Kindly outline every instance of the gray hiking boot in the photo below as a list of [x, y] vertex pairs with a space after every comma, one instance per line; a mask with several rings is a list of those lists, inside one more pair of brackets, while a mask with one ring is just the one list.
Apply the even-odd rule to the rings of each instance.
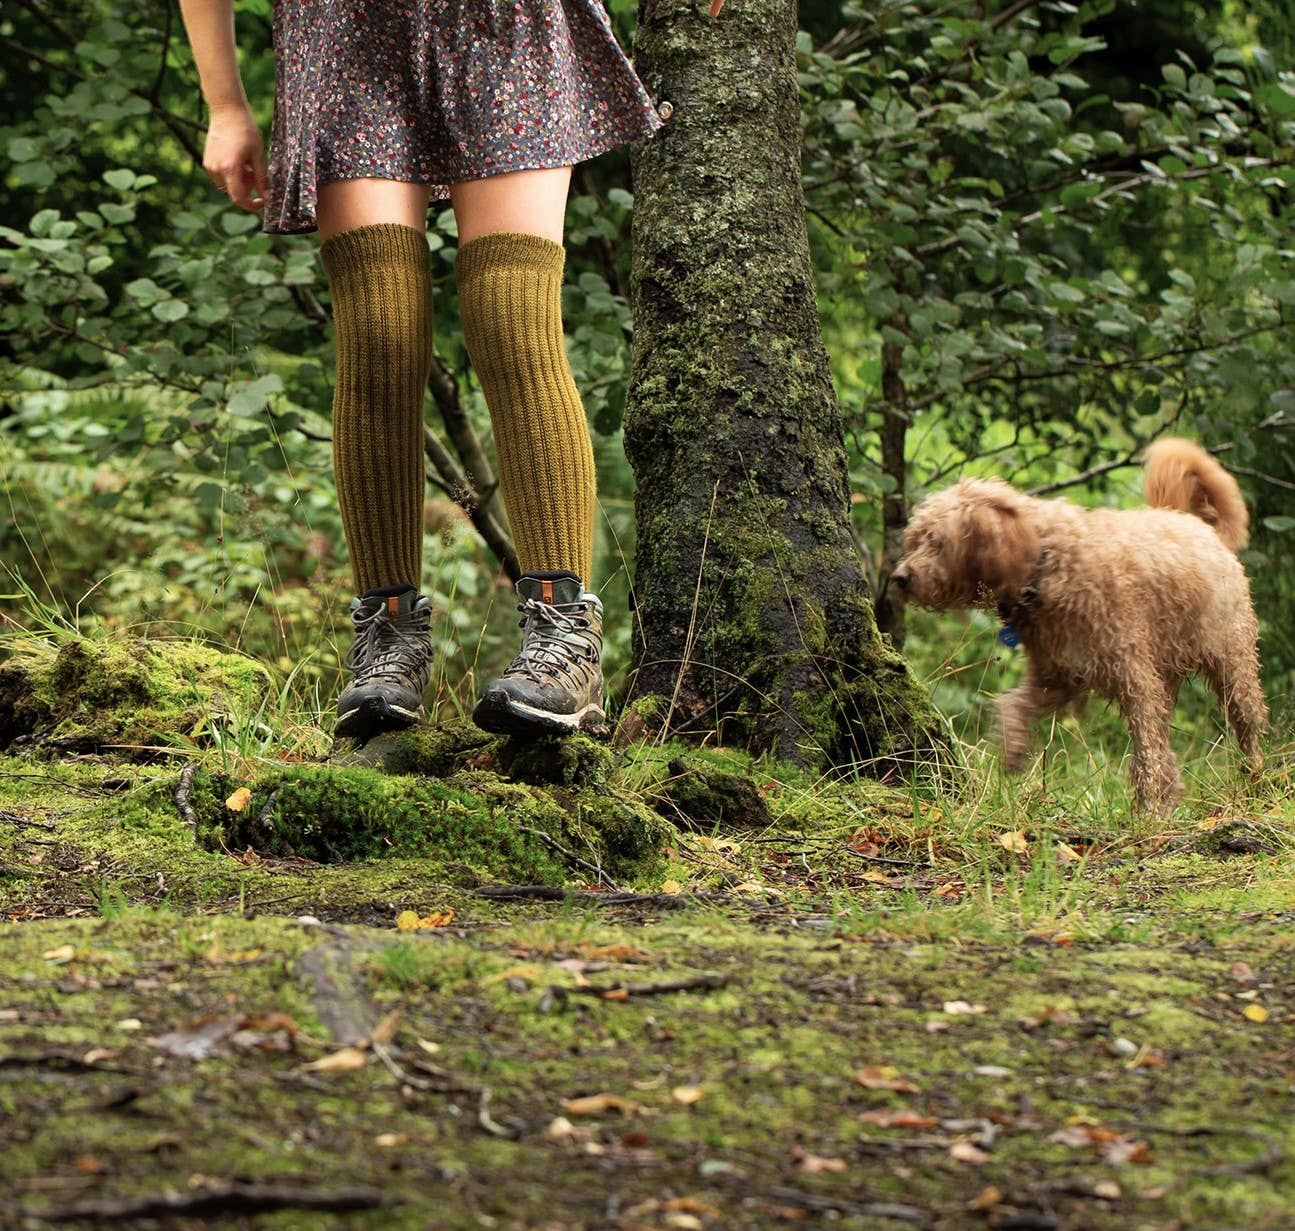
[[490, 732], [523, 735], [565, 735], [605, 720], [601, 664], [602, 636], [602, 607], [596, 595], [585, 592], [581, 578], [566, 572], [524, 574], [516, 585], [523, 638], [521, 651], [501, 677], [487, 685], [473, 712], [473, 722]]
[[343, 660], [343, 668], [355, 674], [337, 699], [336, 736], [365, 740], [382, 731], [409, 727], [424, 717], [423, 697], [429, 685], [433, 652], [430, 628], [431, 602], [410, 587], [373, 590], [352, 601], [349, 613], [357, 638]]

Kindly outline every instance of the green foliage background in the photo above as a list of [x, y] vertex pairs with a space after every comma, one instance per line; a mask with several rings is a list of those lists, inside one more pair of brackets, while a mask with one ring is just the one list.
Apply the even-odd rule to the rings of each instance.
[[[884, 587], [883, 500], [945, 484], [965, 469], [988, 470], [1085, 501], [1137, 503], [1137, 448], [1168, 429], [1217, 447], [1246, 484], [1257, 521], [1250, 566], [1274, 693], [1288, 692], [1295, 666], [1295, 577], [1286, 562], [1295, 517], [1292, 185], [1295, 181], [1295, 19], [1280, 0], [1157, 0], [1144, 4], [881, 0], [841, 5], [816, 1], [802, 5], [801, 76], [806, 138], [805, 175], [826, 335], [845, 415], [861, 546]], [[12, 576], [11, 594], [37, 596], [112, 628], [198, 628], [313, 682], [322, 709], [334, 686], [350, 579], [330, 475], [331, 336], [326, 289], [313, 237], [271, 237], [213, 196], [198, 165], [204, 114], [176, 10], [160, 0], [59, 5], [20, 0], [0, 15], [0, 363], [0, 560]], [[595, 579], [609, 602], [612, 673], [627, 660], [632, 481], [617, 440], [628, 361], [628, 161], [622, 151], [578, 170], [569, 215], [568, 344], [596, 433], [604, 517]], [[509, 602], [496, 565], [448, 494], [429, 486], [426, 584], [440, 607], [441, 668], [450, 704], [469, 704], [476, 677], [512, 654]], [[907, 646], [920, 670], [943, 677], [941, 700], [960, 714], [1001, 685], [983, 671], [993, 627], [975, 618], [953, 653], [945, 625], [916, 620]], [[454, 222], [446, 210], [431, 229], [438, 345], [484, 434], [487, 419], [463, 355], [453, 282]], [[245, 84], [259, 119], [268, 128], [273, 83], [268, 0], [237, 8]], [[885, 460], [878, 440], [887, 419], [903, 438], [903, 472]], [[608, 7], [628, 44], [635, 5], [616, 0]], [[19, 622], [27, 599], [7, 603]]]

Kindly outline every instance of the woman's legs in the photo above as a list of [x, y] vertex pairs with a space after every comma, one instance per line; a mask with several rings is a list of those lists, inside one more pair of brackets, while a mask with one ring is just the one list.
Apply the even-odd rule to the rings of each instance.
[[350, 613], [358, 637], [345, 662], [356, 674], [338, 699], [338, 734], [364, 739], [380, 729], [409, 725], [423, 716], [422, 699], [430, 678], [431, 648], [428, 602], [420, 597], [423, 499], [423, 404], [431, 353], [430, 275], [424, 230], [428, 190], [422, 186], [373, 179], [328, 184], [320, 188], [317, 216], [324, 241], [321, 252], [330, 283], [337, 340], [337, 374], [333, 412], [333, 456], [338, 497], [357, 593]]
[[602, 719], [601, 605], [585, 587], [590, 580], [595, 504], [594, 462], [585, 413], [567, 361], [561, 314], [561, 290], [565, 254], [561, 243], [570, 168], [512, 173], [454, 186], [450, 192], [459, 232], [457, 274], [465, 342], [490, 409], [502, 491], [524, 575], [518, 584], [524, 630], [522, 651], [504, 676], [487, 685], [473, 714], [478, 724], [495, 731], [563, 733]]

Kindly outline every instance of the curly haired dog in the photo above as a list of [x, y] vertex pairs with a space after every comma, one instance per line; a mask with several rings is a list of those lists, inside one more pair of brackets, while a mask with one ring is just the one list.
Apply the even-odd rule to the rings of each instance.
[[1017, 770], [1026, 758], [1031, 724], [1090, 690], [1118, 703], [1126, 716], [1133, 744], [1133, 780], [1141, 808], [1159, 812], [1168, 808], [1181, 789], [1168, 726], [1181, 683], [1188, 675], [1202, 674], [1218, 695], [1249, 765], [1260, 766], [1259, 734], [1267, 724], [1267, 711], [1259, 680], [1257, 625], [1246, 576], [1235, 554], [1248, 540], [1248, 513], [1236, 481], [1202, 448], [1184, 439], [1163, 439], [1147, 449], [1144, 508], [1131, 510], [1089, 509], [1023, 494], [1000, 479], [969, 479], [929, 497], [915, 509], [905, 534], [904, 554], [890, 580], [912, 601], [937, 611], [981, 606], [999, 612], [1008, 645], [1018, 637], [1027, 655], [1027, 678], [999, 701], [1007, 768]]

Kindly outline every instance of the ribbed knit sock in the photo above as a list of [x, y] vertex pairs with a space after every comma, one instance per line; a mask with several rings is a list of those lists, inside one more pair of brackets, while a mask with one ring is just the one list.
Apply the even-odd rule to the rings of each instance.
[[593, 454], [584, 409], [567, 361], [561, 317], [561, 290], [565, 253], [561, 245], [539, 236], [497, 232], [474, 239], [460, 249], [457, 258], [459, 298], [466, 345], [490, 410], [503, 496], [523, 572], [570, 571], [590, 585], [596, 483]]
[[333, 413], [333, 454], [337, 492], [357, 593], [394, 585], [420, 587], [425, 476], [423, 466], [423, 402], [431, 355], [430, 277], [425, 236], [416, 229], [397, 224], [373, 224], [344, 232], [323, 243], [321, 253], [331, 287], [337, 342], [337, 374]]

